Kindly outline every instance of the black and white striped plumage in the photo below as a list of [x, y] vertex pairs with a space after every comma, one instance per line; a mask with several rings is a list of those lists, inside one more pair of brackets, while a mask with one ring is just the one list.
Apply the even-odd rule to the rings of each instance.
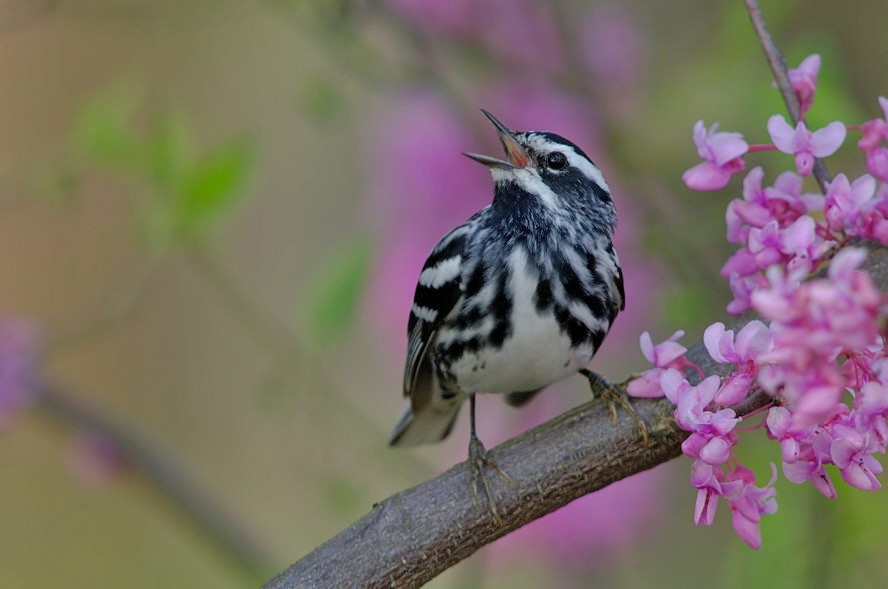
[[612, 241], [617, 218], [608, 186], [601, 173], [580, 148], [558, 135], [544, 132], [511, 132], [491, 114], [485, 112], [499, 132], [508, 161], [472, 154], [465, 154], [489, 167], [496, 185], [493, 202], [444, 237], [432, 251], [419, 277], [408, 325], [408, 348], [403, 391], [410, 401], [390, 440], [392, 445], [412, 445], [439, 441], [450, 433], [463, 400], [476, 393], [510, 393], [509, 399], [517, 404], [529, 398], [535, 391], [584, 369], [600, 346], [624, 302], [622, 273]]

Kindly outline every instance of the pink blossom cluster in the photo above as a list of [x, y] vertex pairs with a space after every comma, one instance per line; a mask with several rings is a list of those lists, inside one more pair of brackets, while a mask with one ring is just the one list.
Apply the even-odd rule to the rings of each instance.
[[[703, 162], [684, 173], [685, 184], [698, 191], [724, 188], [734, 174], [745, 170], [744, 155], [750, 151], [777, 150], [794, 155], [794, 170], [781, 172], [769, 186], [764, 186], [765, 171], [759, 166], [749, 171], [743, 182], [742, 197], [729, 202], [726, 215], [728, 241], [740, 246], [721, 269], [735, 296], [728, 306], [729, 313], [754, 310], [766, 321], [752, 320], [736, 334], [718, 322], [704, 330], [704, 346], [715, 363], [731, 367], [726, 377], [710, 376], [692, 385], [687, 367], [703, 372], [684, 357], [685, 348], [677, 342], [680, 332], [657, 346], [646, 332], [641, 339], [642, 352], [654, 367], [629, 384], [629, 393], [636, 396], [665, 396], [675, 405], [674, 416], [677, 425], [690, 433], [681, 450], [694, 460], [690, 482], [698, 490], [693, 520], [700, 526], [713, 522], [720, 497], [728, 503], [735, 532], [754, 549], [761, 545], [760, 517], [776, 512], [776, 465], [767, 484], [757, 487], [754, 473], [737, 461], [734, 451], [740, 440], [738, 424], [745, 430], [760, 430], [779, 443], [783, 475], [793, 483], [811, 482], [824, 496], [835, 498], [836, 490], [827, 467], [836, 469], [846, 483], [861, 490], [878, 490], [882, 466], [873, 454], [885, 452], [888, 444], [888, 358], [883, 310], [888, 300], [861, 267], [868, 250], [848, 245], [855, 237], [888, 245], [888, 150], [882, 145], [888, 138], [888, 99], [878, 99], [886, 117], [850, 127], [838, 121], [811, 132], [802, 120], [814, 100], [820, 57], [811, 56], [789, 75], [801, 107], [802, 119], [793, 127], [780, 115], [771, 116], [767, 126], [773, 144], [750, 147], [739, 133], [723, 133], [698, 121], [693, 137]], [[842, 144], [849, 129], [864, 134], [857, 146], [864, 152], [867, 172], [852, 180], [842, 173], [826, 184], [824, 194], [805, 192], [805, 178], [813, 173], [816, 158], [831, 156]], [[762, 409], [737, 413], [751, 395], [766, 403]], [[806, 276], [826, 266], [825, 277], [805, 281]]]
[[[739, 133], [718, 132], [715, 124], [707, 132], [702, 121], [696, 122], [693, 137], [699, 153], [704, 161], [685, 172], [683, 179], [690, 188], [697, 190], [716, 190], [726, 187], [733, 175], [745, 169], [744, 155], [751, 151], [778, 150], [794, 156], [795, 170], [782, 172], [770, 186], [764, 186], [765, 171], [759, 166], [748, 172], [743, 182], [742, 196], [729, 204], [726, 216], [728, 241], [741, 246], [722, 267], [722, 275], [729, 281], [734, 297], [728, 307], [729, 312], [738, 314], [751, 308], [751, 293], [769, 285], [764, 271], [777, 264], [792, 273], [807, 274], [819, 267], [838, 246], [855, 237], [888, 243], [888, 164], [888, 148], [883, 145], [888, 139], [888, 100], [880, 96], [879, 101], [885, 116], [852, 127], [836, 121], [819, 130], [810, 131], [802, 118], [793, 128], [780, 114], [770, 117], [767, 127], [772, 143], [750, 147]], [[867, 172], [852, 180], [840, 173], [828, 184], [825, 195], [803, 192], [804, 178], [812, 174], [816, 158], [828, 157], [840, 148], [849, 130], [860, 130], [863, 136], [858, 145], [865, 155]], [[820, 61], [818, 56], [809, 56], [798, 69], [790, 70], [790, 77], [804, 114], [812, 103]]]

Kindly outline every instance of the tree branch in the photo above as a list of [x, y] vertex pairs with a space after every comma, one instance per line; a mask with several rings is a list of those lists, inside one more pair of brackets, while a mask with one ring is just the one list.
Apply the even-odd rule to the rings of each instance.
[[173, 461], [167, 452], [162, 452], [153, 444], [138, 436], [105, 413], [86, 404], [75, 395], [53, 383], [45, 383], [36, 399], [35, 408], [45, 415], [68, 426], [97, 433], [112, 442], [127, 464], [142, 473], [157, 491], [224, 554], [240, 566], [249, 578], [260, 580], [271, 568], [272, 558], [254, 538], [213, 500], [210, 495], [194, 483], [184, 469]]
[[[673, 405], [665, 400], [634, 399], [634, 406], [651, 428], [650, 442], [646, 447], [636, 423], [622, 410], [615, 426], [607, 408], [599, 402], [588, 402], [492, 449], [492, 458], [514, 479], [514, 485], [490, 472], [490, 481], [503, 524], [497, 526], [483, 502], [474, 502], [468, 462], [460, 463], [439, 476], [375, 504], [369, 513], [268, 582], [264, 589], [282, 589], [302, 587], [418, 587], [492, 541], [591, 492], [679, 456], [687, 433], [677, 428], [672, 418]], [[876, 246], [864, 266], [881, 290], [888, 288], [888, 249]], [[715, 364], [699, 342], [687, 354], [707, 374], [723, 374], [725, 367]], [[767, 404], [771, 399], [761, 392], [734, 408], [743, 416]], [[751, 319], [749, 315], [735, 325], [735, 329]]]
[[[757, 0], [744, 0], [751, 22], [765, 54], [776, 83], [781, 93], [791, 119], [794, 125], [799, 122], [801, 113], [798, 99], [790, 81], [784, 56], [774, 41], [766, 24]], [[824, 161], [820, 158], [815, 158], [813, 173], [821, 190], [825, 194], [827, 190], [827, 186], [831, 181], [831, 176]]]

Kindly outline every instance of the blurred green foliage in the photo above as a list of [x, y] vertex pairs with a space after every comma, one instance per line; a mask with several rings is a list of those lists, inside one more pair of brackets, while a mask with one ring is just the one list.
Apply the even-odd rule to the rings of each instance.
[[300, 309], [308, 335], [314, 342], [323, 346], [334, 343], [342, 337], [357, 317], [360, 303], [364, 294], [373, 256], [373, 250], [370, 240], [364, 236], [357, 236], [345, 241], [339, 250], [330, 255], [320, 264], [306, 282], [307, 286], [302, 304]]
[[81, 158], [86, 165], [100, 165], [142, 185], [148, 192], [139, 218], [151, 244], [162, 248], [172, 245], [186, 245], [203, 239], [210, 230], [246, 196], [246, 183], [255, 159], [253, 142], [245, 137], [227, 139], [218, 144], [198, 149], [183, 115], [169, 112], [147, 123], [145, 132], [140, 129], [137, 118], [143, 95], [136, 85], [121, 81], [88, 100], [75, 119], [72, 136], [72, 148], [76, 157]]

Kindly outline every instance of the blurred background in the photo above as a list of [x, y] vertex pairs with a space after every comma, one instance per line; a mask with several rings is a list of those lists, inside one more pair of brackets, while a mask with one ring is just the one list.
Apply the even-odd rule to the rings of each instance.
[[[444, 444], [413, 450], [389, 450], [385, 440], [402, 407], [400, 387], [409, 301], [424, 258], [442, 234], [491, 200], [489, 174], [459, 152], [499, 153], [495, 134], [477, 110], [486, 107], [514, 128], [556, 131], [581, 145], [603, 169], [615, 194], [620, 220], [618, 247], [626, 276], [627, 306], [592, 367], [616, 381], [646, 366], [636, 343], [645, 329], [659, 342], [681, 327], [687, 344], [700, 338], [702, 326], [724, 317], [728, 290], [717, 272], [729, 254], [722, 215], [729, 199], [739, 195], [739, 179], [719, 194], [692, 193], [680, 184], [680, 174], [698, 161], [690, 134], [697, 119], [742, 132], [751, 143], [767, 142], [766, 117], [783, 109], [740, 1], [646, 1], [310, 0], [227, 1], [5, 0], [0, 3], [0, 479], [0, 587], [255, 587], [366, 512], [372, 503], [432, 476], [466, 457], [467, 419]], [[838, 500], [830, 503], [811, 488], [778, 482], [780, 513], [763, 521], [764, 547], [756, 553], [733, 535], [725, 506], [712, 529], [695, 528], [688, 459], [680, 459], [592, 495], [492, 545], [429, 584], [434, 588], [631, 587], [864, 586], [887, 574], [888, 506], [883, 497], [840, 486]], [[888, 94], [885, 0], [764, 2], [765, 15], [791, 66], [813, 51], [823, 55], [820, 89], [808, 118], [814, 128], [836, 119], [852, 124], [880, 115], [875, 97]], [[479, 400], [480, 434], [489, 447], [588, 398], [582, 380], [571, 378], [517, 412], [493, 397]], [[742, 457], [764, 481], [780, 450], [758, 431]], [[863, 165], [849, 141], [830, 166], [857, 176]], [[788, 155], [755, 156], [774, 175], [792, 163]]]

